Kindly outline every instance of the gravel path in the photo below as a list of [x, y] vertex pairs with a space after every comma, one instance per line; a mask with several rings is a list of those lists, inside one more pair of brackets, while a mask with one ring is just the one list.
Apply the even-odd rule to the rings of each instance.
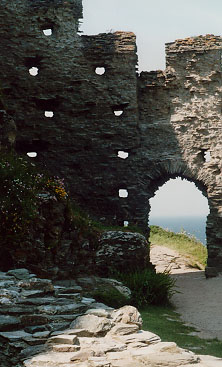
[[172, 299], [173, 303], [180, 314], [183, 321], [193, 326], [199, 331], [194, 334], [204, 338], [217, 338], [222, 341], [222, 275], [215, 278], [206, 279], [203, 271], [200, 271], [189, 268], [185, 260], [173, 250], [160, 246], [153, 245], [151, 252], [151, 260], [156, 266], [157, 271], [163, 271], [171, 262], [171, 274], [176, 280], [177, 289], [180, 293], [175, 294]]

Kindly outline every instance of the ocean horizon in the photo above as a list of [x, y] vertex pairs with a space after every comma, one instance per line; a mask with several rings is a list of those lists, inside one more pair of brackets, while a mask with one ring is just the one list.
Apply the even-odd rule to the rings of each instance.
[[172, 217], [166, 216], [168, 217], [163, 217], [159, 216], [161, 217], [150, 217], [149, 221], [149, 225], [156, 225], [168, 230], [172, 231], [176, 233], [180, 233], [185, 231], [187, 235], [193, 236], [198, 240], [202, 242], [205, 246], [206, 244], [206, 216], [190, 216]]

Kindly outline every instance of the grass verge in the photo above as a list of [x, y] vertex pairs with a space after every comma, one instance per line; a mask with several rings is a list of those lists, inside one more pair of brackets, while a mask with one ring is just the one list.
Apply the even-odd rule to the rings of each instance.
[[151, 244], [155, 245], [164, 246], [172, 249], [178, 252], [178, 253], [186, 258], [190, 266], [204, 270], [206, 265], [207, 255], [207, 248], [199, 241], [195, 237], [187, 235], [183, 233], [176, 233], [166, 230], [162, 229], [161, 227], [155, 226], [150, 226], [150, 236], [149, 240]]
[[149, 305], [144, 308], [140, 310], [143, 320], [143, 330], [147, 330], [152, 332], [160, 336], [162, 341], [175, 342], [179, 347], [190, 350], [197, 354], [211, 355], [213, 356], [222, 358], [222, 342], [215, 339], [202, 339], [197, 336], [190, 334], [198, 331], [195, 328], [187, 326], [180, 320], [179, 314], [175, 312], [173, 308], [169, 307], [158, 307]]

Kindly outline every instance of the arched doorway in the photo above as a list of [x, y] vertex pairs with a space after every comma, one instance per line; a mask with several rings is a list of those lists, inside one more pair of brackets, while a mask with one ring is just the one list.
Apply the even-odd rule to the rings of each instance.
[[205, 245], [206, 243], [206, 220], [209, 213], [209, 207], [207, 198], [202, 193], [195, 185], [194, 183], [180, 178], [170, 179], [162, 186], [157, 190], [154, 197], [150, 199], [151, 210], [149, 217], [149, 225], [157, 225], [163, 228], [168, 229], [174, 232], [179, 232], [182, 230], [191, 235], [194, 236]]
[[[201, 244], [198, 244], [196, 240], [200, 241], [204, 245], [206, 245], [206, 223], [209, 210], [206, 188], [200, 182], [194, 183], [185, 179], [177, 178], [174, 177], [164, 181], [158, 181], [157, 190], [149, 202], [150, 206], [149, 225], [150, 226], [159, 226], [168, 231], [161, 230], [155, 227], [152, 227], [150, 241], [156, 246], [152, 246], [150, 254], [152, 263], [156, 265], [158, 271], [164, 271], [167, 266], [168, 261], [172, 261], [171, 266], [174, 272], [182, 272], [189, 268], [190, 272], [190, 266], [197, 266], [201, 269], [204, 269], [204, 264], [207, 256], [207, 252]], [[176, 236], [167, 232], [169, 231], [185, 234], [194, 238], [185, 239], [188, 237], [182, 236]], [[186, 256], [190, 257], [189, 261], [185, 260]], [[174, 254], [175, 250], [180, 256]]]

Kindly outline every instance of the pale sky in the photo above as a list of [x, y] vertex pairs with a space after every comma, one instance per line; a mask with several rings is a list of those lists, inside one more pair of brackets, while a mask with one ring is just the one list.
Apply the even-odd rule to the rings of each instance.
[[208, 215], [209, 211], [208, 202], [207, 200], [197, 188], [194, 183], [189, 182], [180, 178], [175, 179], [171, 179], [165, 184], [156, 192], [155, 197], [150, 200], [151, 210], [150, 217], [169, 216], [182, 216], [200, 216]]
[[165, 43], [174, 41], [175, 39], [207, 34], [222, 35], [222, 0], [83, 0], [84, 14], [83, 22], [81, 29], [86, 34], [96, 34], [105, 32], [121, 30], [134, 32], [137, 37], [137, 43], [139, 59], [139, 69], [146, 71], [161, 69], [165, 69]]
[[[136, 33], [139, 62], [139, 70], [147, 71], [161, 69], [165, 69], [165, 43], [172, 42], [176, 39], [208, 34], [222, 35], [222, 0], [109, 0], [83, 0], [84, 14], [83, 24], [80, 26], [84, 34], [91, 34], [106, 33], [110, 31], [131, 31]], [[176, 179], [178, 180], [171, 180], [156, 192], [155, 198], [151, 200], [151, 215], [155, 216], [160, 214], [170, 216], [179, 215], [207, 215], [208, 211], [207, 200], [194, 185], [184, 180]]]

